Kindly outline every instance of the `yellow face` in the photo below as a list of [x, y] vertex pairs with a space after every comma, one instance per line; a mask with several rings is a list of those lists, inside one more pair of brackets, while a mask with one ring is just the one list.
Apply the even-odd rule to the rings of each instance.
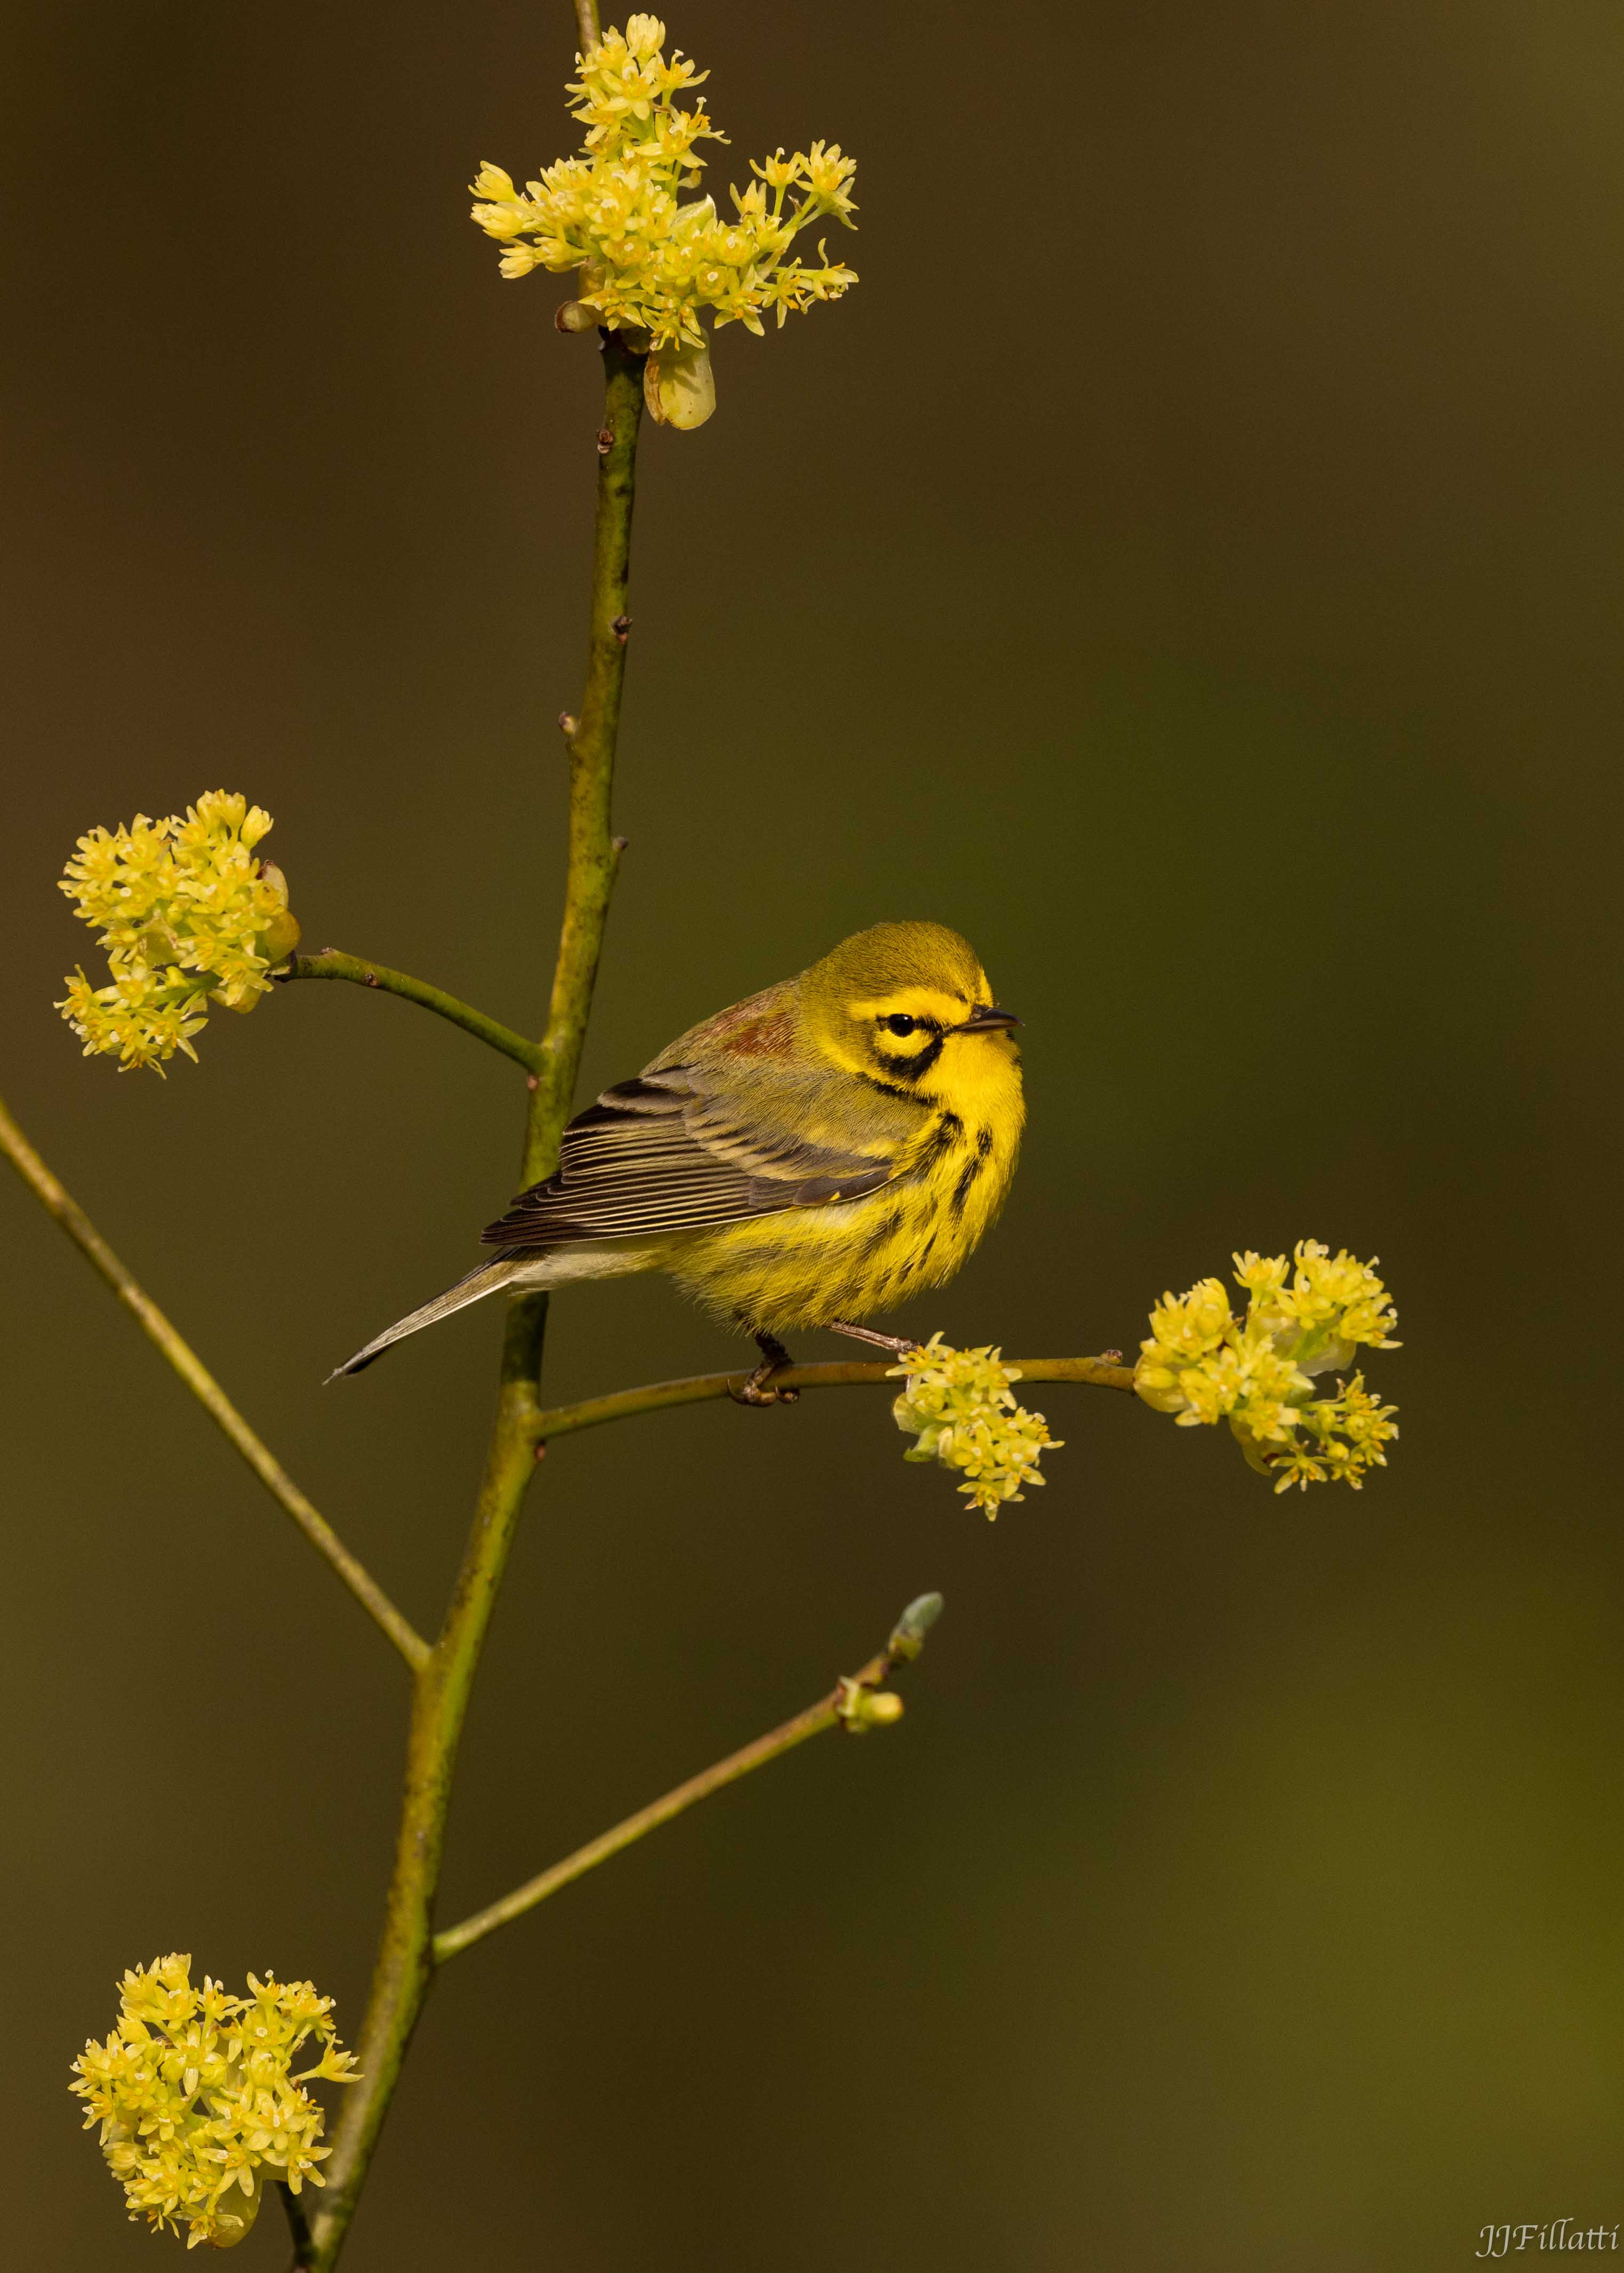
[[989, 984], [980, 972], [974, 993], [910, 984], [888, 992], [850, 999], [845, 1003], [841, 1054], [850, 1069], [879, 1084], [911, 1097], [946, 1105], [963, 1114], [976, 1111], [983, 1092], [990, 1099], [1006, 1091], [1019, 1054], [1008, 1031], [1018, 1020], [993, 1005]]
[[995, 1130], [995, 1142], [1020, 1126], [1019, 1053], [1008, 1035], [1017, 1018], [996, 1007], [979, 960], [963, 936], [936, 923], [878, 924], [847, 939], [801, 977], [801, 999], [810, 1037], [825, 1057], [878, 1091], [932, 1106]]

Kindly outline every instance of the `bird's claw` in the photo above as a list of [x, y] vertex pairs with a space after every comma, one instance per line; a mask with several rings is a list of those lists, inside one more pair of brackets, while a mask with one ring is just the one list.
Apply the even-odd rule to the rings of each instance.
[[729, 1384], [729, 1395], [736, 1403], [751, 1407], [766, 1407], [780, 1402], [790, 1404], [798, 1401], [800, 1391], [793, 1386], [775, 1387], [771, 1385], [773, 1376], [782, 1369], [778, 1363], [769, 1362], [760, 1366], [736, 1385]]

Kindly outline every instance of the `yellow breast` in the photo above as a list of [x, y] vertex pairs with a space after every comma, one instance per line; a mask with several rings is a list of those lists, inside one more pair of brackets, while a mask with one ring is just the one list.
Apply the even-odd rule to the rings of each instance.
[[1001, 1209], [1015, 1168], [1024, 1117], [1018, 1055], [1001, 1038], [967, 1045], [934, 1087], [929, 1116], [899, 1155], [894, 1179], [861, 1201], [799, 1208], [673, 1241], [666, 1267], [684, 1289], [709, 1309], [753, 1332], [786, 1332], [831, 1321], [860, 1322], [951, 1277], [976, 1246]]

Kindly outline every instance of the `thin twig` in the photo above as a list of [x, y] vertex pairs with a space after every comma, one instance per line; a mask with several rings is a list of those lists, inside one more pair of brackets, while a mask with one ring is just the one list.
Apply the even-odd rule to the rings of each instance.
[[0, 1145], [25, 1182], [76, 1244], [251, 1468], [415, 1671], [426, 1661], [430, 1648], [284, 1470], [177, 1332], [144, 1291], [27, 1141], [4, 1106], [0, 1103]]
[[[434, 1936], [433, 1960], [439, 1965], [523, 1915], [570, 1883], [703, 1799], [838, 1723], [854, 1730], [865, 1725], [860, 1711], [853, 1710], [861, 1692], [874, 1691], [898, 1663], [918, 1655], [924, 1627], [940, 1609], [940, 1597], [925, 1597], [910, 1608], [887, 1643], [858, 1673], [839, 1682], [829, 1694], [769, 1732], [683, 1782], [493, 1903]], [[922, 1612], [917, 1632], [907, 1622]], [[900, 1711], [900, 1699], [893, 1699], [892, 1712]]]
[[[538, 1441], [546, 1442], [564, 1435], [643, 1413], [726, 1397], [737, 1392], [746, 1377], [735, 1372], [706, 1374], [636, 1387], [538, 1412], [536, 1422]], [[1107, 1357], [1011, 1360], [1021, 1383], [1076, 1383], [1132, 1392], [1135, 1369]], [[772, 1377], [773, 1386], [800, 1389], [896, 1384], [899, 1378], [892, 1366], [879, 1362], [838, 1362], [787, 1367]]]
[[296, 955], [271, 975], [283, 983], [297, 979], [342, 979], [387, 992], [425, 1008], [466, 1031], [535, 1074], [543, 1063], [542, 1046], [440, 989], [381, 964], [328, 948], [312, 955]]
[[495, 1902], [434, 1936], [433, 1956], [441, 1964], [502, 1925], [513, 1921], [568, 1884], [703, 1799], [837, 1723], [838, 1690], [779, 1726], [679, 1786]]
[[582, 54], [586, 54], [600, 41], [598, 10], [595, 0], [575, 0], [575, 9]]

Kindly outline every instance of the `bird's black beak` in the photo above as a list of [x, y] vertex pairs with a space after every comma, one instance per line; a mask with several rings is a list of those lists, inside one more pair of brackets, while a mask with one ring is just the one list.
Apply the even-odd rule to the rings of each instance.
[[969, 1016], [956, 1031], [966, 1033], [983, 1033], [1004, 1031], [1022, 1024], [1020, 1019], [1012, 1012], [993, 1006], [977, 1006], [971, 1012]]

